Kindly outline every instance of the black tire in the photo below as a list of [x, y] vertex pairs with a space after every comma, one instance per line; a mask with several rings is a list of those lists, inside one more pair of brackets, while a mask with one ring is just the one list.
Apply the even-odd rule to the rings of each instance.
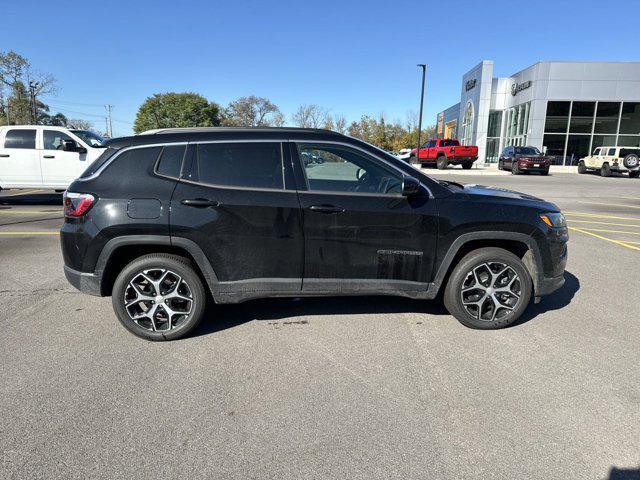
[[447, 168], [448, 162], [446, 156], [439, 156], [436, 161], [436, 165], [438, 170], [443, 170]]
[[600, 175], [603, 177], [610, 177], [611, 175], [611, 169], [609, 164], [608, 163], [604, 163], [601, 168], [600, 171]]
[[513, 175], [519, 175], [521, 172], [519, 168], [517, 163], [514, 162], [513, 161], [511, 170]]
[[540, 174], [544, 176], [547, 176], [549, 174], [549, 170], [547, 169], [545, 170], [540, 171]]
[[640, 158], [638, 155], [634, 154], [629, 154], [624, 157], [623, 162], [624, 167], [628, 169], [632, 169], [638, 167], [639, 164], [640, 166]]
[[[514, 323], [526, 309], [530, 302], [533, 290], [531, 277], [520, 258], [504, 249], [492, 247], [488, 247], [475, 250], [466, 255], [454, 268], [446, 286], [444, 296], [444, 303], [448, 311], [465, 326], [476, 329], [494, 329], [506, 327]], [[510, 269], [507, 275], [514, 271], [518, 278], [519, 284], [515, 288], [519, 287], [520, 296], [512, 306], [508, 308], [501, 305], [496, 308], [494, 298], [486, 298], [484, 305], [488, 305], [487, 300], [495, 307], [494, 319], [482, 319], [482, 307], [476, 316], [472, 315], [463, 303], [463, 296], [462, 289], [469, 277], [477, 269], [482, 270], [486, 264], [494, 266], [497, 264], [506, 265]], [[490, 287], [500, 279], [499, 275], [491, 280]]]
[[587, 170], [586, 165], [584, 161], [579, 161], [577, 168], [578, 175], [579, 174], [586, 174], [587, 172]]
[[[122, 325], [135, 335], [148, 340], [156, 341], [173, 340], [183, 337], [193, 330], [203, 319], [207, 298], [203, 284], [192, 263], [186, 258], [176, 255], [158, 253], [141, 256], [125, 266], [116, 279], [113, 287], [112, 298], [112, 303], [115, 313]], [[141, 326], [132, 319], [125, 307], [125, 299], [131, 290], [130, 283], [143, 272], [147, 272], [151, 270], [166, 270], [176, 273], [180, 278], [174, 290], [186, 287], [191, 302], [189, 314], [180, 319], [180, 324], [177, 326], [155, 331], [155, 320], [148, 323], [153, 323], [154, 330]], [[172, 325], [175, 316], [171, 315], [169, 320]], [[128, 308], [138, 308], [139, 303]], [[134, 288], [135, 300], [138, 296]], [[153, 313], [154, 319], [157, 313]], [[164, 303], [172, 301], [168, 300]]]
[[503, 160], [499, 160], [498, 163], [498, 170], [504, 170], [504, 164]]
[[414, 164], [418, 164], [420, 163], [416, 157], [416, 155], [412, 153], [409, 157], [409, 163]]
[[468, 170], [472, 168], [473, 164], [473, 162], [471, 161], [467, 162], [462, 163], [462, 168]]
[[629, 171], [628, 173], [630, 178], [638, 178], [640, 175], [640, 171], [638, 170], [634, 170], [636, 171]]

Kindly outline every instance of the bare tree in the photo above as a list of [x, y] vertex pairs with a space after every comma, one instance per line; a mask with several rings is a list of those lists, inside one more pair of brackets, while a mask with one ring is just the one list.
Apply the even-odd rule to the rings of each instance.
[[84, 130], [95, 131], [94, 127], [92, 122], [86, 120], [80, 119], [67, 119], [67, 127], [73, 129]]
[[277, 106], [269, 100], [263, 97], [252, 96], [241, 97], [230, 103], [225, 112], [225, 117], [222, 123], [229, 126], [281, 126], [284, 122], [284, 117]]
[[335, 129], [338, 133], [345, 134], [347, 131], [347, 121], [344, 115], [338, 115], [334, 117]]
[[319, 106], [314, 104], [300, 106], [293, 116], [293, 123], [299, 127], [306, 128], [321, 128], [327, 120], [328, 114], [328, 110]]

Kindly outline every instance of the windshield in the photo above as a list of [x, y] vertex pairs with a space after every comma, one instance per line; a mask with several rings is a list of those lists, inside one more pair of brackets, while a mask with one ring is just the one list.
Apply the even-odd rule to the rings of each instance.
[[542, 153], [535, 147], [515, 147], [515, 152], [516, 154], [527, 155], [539, 155]]
[[83, 130], [69, 130], [79, 137], [86, 143], [90, 146], [96, 148], [104, 146], [105, 139], [97, 133], [91, 131]]

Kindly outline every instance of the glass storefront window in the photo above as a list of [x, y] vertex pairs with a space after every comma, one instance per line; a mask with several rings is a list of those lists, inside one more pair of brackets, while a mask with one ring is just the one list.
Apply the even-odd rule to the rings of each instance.
[[473, 104], [469, 101], [466, 106], [463, 118], [462, 125], [462, 134], [463, 138], [461, 143], [464, 145], [472, 145], [473, 120], [474, 120]]
[[567, 101], [549, 101], [547, 104], [547, 108], [545, 126], [545, 133], [565, 133], [567, 129], [569, 117], [570, 105], [571, 102]]
[[602, 146], [614, 146], [616, 141], [616, 135], [594, 135], [591, 150], [592, 152], [594, 148]]
[[640, 136], [622, 136], [622, 135], [618, 137], [618, 141], [617, 146], [621, 146], [640, 147]]
[[500, 142], [499, 138], [488, 138], [486, 145], [486, 162], [491, 163], [495, 163], [498, 161], [499, 153], [499, 142]]
[[562, 165], [564, 161], [564, 155], [565, 143], [566, 135], [561, 135], [545, 134], [543, 140], [543, 151], [547, 155], [555, 157], [552, 163], [558, 165]]
[[591, 138], [591, 135], [569, 135], [567, 145], [565, 165], [577, 165], [578, 161], [582, 158], [589, 155]]
[[618, 127], [618, 121], [620, 113], [620, 102], [598, 102], [595, 124], [594, 133], [610, 133], [615, 134]]
[[502, 111], [491, 111], [489, 115], [488, 126], [488, 130], [487, 137], [500, 137], [501, 133], [501, 127]]
[[593, 118], [595, 110], [595, 102], [574, 102], [571, 111], [570, 127], [569, 128], [570, 133], [586, 133], [591, 134], [593, 125]]
[[640, 103], [628, 102], [624, 102], [622, 108], [622, 113], [620, 125], [620, 134], [640, 134]]

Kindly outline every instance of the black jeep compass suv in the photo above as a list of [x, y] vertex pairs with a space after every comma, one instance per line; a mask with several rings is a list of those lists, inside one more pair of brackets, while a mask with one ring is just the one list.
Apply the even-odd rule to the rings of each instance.
[[550, 293], [563, 285], [568, 236], [565, 221], [557, 206], [534, 197], [510, 191], [434, 180], [397, 158], [366, 143], [331, 131], [299, 129], [196, 128], [160, 130], [137, 136], [110, 140], [103, 154], [72, 184], [64, 195], [65, 219], [61, 234], [66, 278], [82, 292], [111, 297], [118, 320], [134, 334], [156, 341], [183, 337], [202, 320], [209, 294], [216, 303], [234, 303], [261, 297], [282, 296], [397, 295], [418, 299], [433, 299], [442, 291], [446, 307], [461, 323], [476, 329], [502, 328], [517, 320], [533, 299]]

